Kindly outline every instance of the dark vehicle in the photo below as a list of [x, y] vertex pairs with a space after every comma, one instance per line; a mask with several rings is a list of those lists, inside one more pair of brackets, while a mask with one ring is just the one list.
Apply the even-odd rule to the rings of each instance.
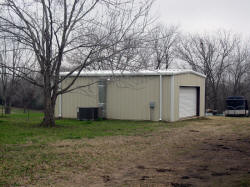
[[231, 96], [233, 97], [228, 97], [226, 100], [226, 107], [225, 116], [248, 116], [248, 102], [244, 97], [240, 96]]

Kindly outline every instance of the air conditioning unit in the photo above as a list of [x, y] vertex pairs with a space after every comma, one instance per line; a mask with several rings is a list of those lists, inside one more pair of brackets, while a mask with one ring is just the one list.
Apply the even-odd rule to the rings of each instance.
[[77, 116], [78, 120], [97, 120], [98, 118], [98, 112], [99, 108], [97, 107], [89, 107], [85, 108], [79, 107], [77, 112]]

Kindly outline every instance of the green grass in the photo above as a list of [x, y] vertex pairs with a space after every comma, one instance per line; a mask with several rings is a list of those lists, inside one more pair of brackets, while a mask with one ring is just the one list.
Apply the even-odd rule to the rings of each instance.
[[43, 113], [36, 111], [31, 111], [28, 118], [28, 114], [23, 112], [22, 110], [14, 109], [11, 115], [0, 117], [0, 145], [9, 144], [41, 143], [54, 142], [58, 140], [68, 139], [72, 139], [93, 138], [103, 136], [128, 135], [134, 135], [141, 134], [152, 131], [159, 127], [168, 125], [165, 123], [153, 122], [129, 121], [110, 120], [96, 121], [81, 121], [69, 119], [57, 120], [56, 123], [56, 127], [52, 128], [43, 128], [38, 125], [41, 121], [43, 117]]
[[[0, 186], [16, 186], [20, 185], [20, 179], [24, 178], [28, 176], [28, 184], [35, 184], [35, 181], [44, 177], [49, 182], [47, 178], [49, 174], [54, 172], [60, 165], [60, 168], [66, 170], [70, 167], [76, 167], [81, 166], [80, 170], [88, 167], [88, 160], [92, 159], [91, 154], [89, 157], [88, 155], [79, 157], [76, 151], [62, 154], [55, 153], [54, 147], [50, 144], [53, 143], [68, 139], [75, 140], [85, 138], [92, 138], [104, 136], [108, 136], [123, 135], [127, 136], [134, 135], [144, 135], [144, 134], [155, 130], [159, 127], [168, 126], [167, 123], [131, 121], [107, 120], [97, 121], [82, 121], [66, 119], [56, 121], [56, 127], [52, 128], [45, 128], [39, 126], [43, 118], [43, 114], [38, 111], [30, 111], [29, 116], [20, 109], [13, 109], [12, 114], [4, 116], [0, 116]], [[72, 160], [72, 157], [77, 158]], [[75, 148], [77, 151], [78, 147]]]
[[[58, 120], [56, 122], [56, 127], [52, 128], [45, 128], [39, 126], [43, 118], [43, 114], [38, 111], [30, 111], [28, 120], [28, 114], [23, 112], [21, 109], [13, 109], [12, 114], [4, 116], [0, 116], [0, 186], [26, 186], [23, 184], [35, 185], [38, 180], [44, 185], [52, 186], [54, 181], [50, 181], [49, 176], [54, 173], [70, 170], [84, 171], [88, 169], [93, 162], [99, 162], [94, 159], [103, 159], [103, 156], [97, 153], [89, 147], [90, 151], [88, 154], [79, 154], [77, 150], [86, 150], [81, 146], [89, 146], [83, 138], [92, 138], [106, 136], [114, 136], [118, 135], [125, 136], [138, 135], [147, 136], [150, 132], [155, 131], [161, 127], [170, 128], [176, 128], [191, 124], [190, 121], [186, 121], [173, 123], [138, 121], [105, 120], [99, 121], [82, 121], [66, 119]], [[69, 140], [73, 141], [83, 139], [80, 143], [73, 143], [68, 147], [62, 147], [61, 149], [68, 149], [68, 151], [59, 152], [61, 140]]]
[[[56, 121], [56, 127], [52, 128], [44, 128], [39, 126], [43, 118], [43, 114], [38, 111], [30, 111], [28, 120], [28, 114], [19, 109], [13, 109], [11, 115], [3, 116], [0, 115], [0, 186], [19, 186], [36, 185], [39, 180], [39, 186], [51, 186], [56, 181], [59, 174], [64, 177], [69, 177], [66, 173], [71, 173], [76, 171], [81, 172], [86, 172], [94, 165], [100, 163], [99, 168], [107, 161], [123, 158], [123, 153], [117, 153], [120, 157], [109, 151], [107, 155], [100, 154], [98, 149], [87, 143], [86, 138], [93, 138], [105, 136], [114, 136], [118, 135], [125, 136], [130, 136], [137, 135], [147, 137], [151, 131], [156, 131], [162, 127], [169, 129], [172, 128], [180, 128], [185, 126], [204, 119], [200, 119], [171, 123], [158, 122], [138, 121], [105, 120], [99, 121], [82, 121], [66, 119]], [[63, 142], [61, 140], [71, 140]]]
[[[147, 137], [158, 135], [157, 133], [149, 133], [153, 131], [160, 132], [163, 128], [170, 131], [174, 128], [181, 128], [197, 123], [197, 127], [205, 125], [214, 126], [220, 125], [225, 122], [203, 118], [174, 122], [174, 123], [135, 121], [105, 120], [101, 121], [82, 121], [66, 119], [56, 121], [56, 127], [52, 128], [44, 128], [39, 126], [43, 118], [43, 114], [38, 111], [31, 111], [28, 118], [28, 114], [19, 109], [14, 109], [11, 115], [0, 117], [0, 186], [53, 186], [55, 182], [61, 179], [69, 182], [72, 173], [83, 173], [96, 172], [90, 168], [104, 169], [108, 171], [114, 160], [120, 160], [126, 156], [127, 150], [126, 146], [131, 144], [129, 143], [125, 144], [124, 149], [116, 149], [113, 153], [113, 145], [107, 147], [107, 153], [105, 146], [103, 150], [94, 143], [103, 139], [89, 140], [83, 138], [93, 138], [105, 136], [114, 136], [118, 135], [125, 136], [130, 136], [137, 135], [145, 137], [145, 142], [139, 146], [141, 150], [145, 146], [150, 146]], [[244, 177], [237, 181], [237, 186], [247, 187], [250, 184], [248, 179]], [[248, 121], [245, 119], [236, 120], [237, 126], [248, 125]], [[183, 150], [180, 154], [188, 155], [192, 150], [187, 151]], [[133, 149], [128, 149], [130, 154], [134, 153]], [[112, 139], [108, 138], [107, 145]], [[233, 128], [229, 123], [229, 128]], [[186, 129], [187, 134], [190, 129]], [[135, 137], [130, 137], [127, 139], [132, 139]], [[117, 137], [114, 141], [121, 138]], [[138, 156], [139, 152], [134, 155]]]

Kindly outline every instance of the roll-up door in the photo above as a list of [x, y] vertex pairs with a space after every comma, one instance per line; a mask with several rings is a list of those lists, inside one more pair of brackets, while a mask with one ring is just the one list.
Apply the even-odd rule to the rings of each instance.
[[183, 118], [195, 116], [197, 115], [197, 88], [195, 87], [180, 87], [179, 94], [179, 118]]

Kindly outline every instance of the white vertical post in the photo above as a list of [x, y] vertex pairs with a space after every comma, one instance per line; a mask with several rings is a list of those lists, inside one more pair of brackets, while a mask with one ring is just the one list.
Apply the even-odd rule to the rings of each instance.
[[160, 110], [160, 114], [159, 117], [160, 115], [159, 120], [160, 122], [162, 119], [162, 102], [163, 98], [161, 97], [163, 97], [162, 90], [162, 75], [160, 75], [160, 104], [159, 102]]
[[[62, 116], [62, 94], [60, 94], [59, 97], [59, 112], [58, 113], [60, 119]], [[60, 82], [59, 87], [59, 91], [63, 90], [62, 89], [62, 82]], [[60, 76], [60, 78], [61, 78], [61, 77]]]
[[[204, 88], [204, 115], [206, 118], [206, 83], [205, 81]], [[200, 86], [200, 91], [201, 92], [201, 87]], [[202, 93], [200, 93], [200, 98], [201, 96], [201, 94]]]
[[175, 103], [175, 88], [174, 73], [171, 77], [171, 96], [170, 103], [171, 101], [170, 106], [170, 120], [172, 123], [175, 119], [175, 105], [174, 107]]

